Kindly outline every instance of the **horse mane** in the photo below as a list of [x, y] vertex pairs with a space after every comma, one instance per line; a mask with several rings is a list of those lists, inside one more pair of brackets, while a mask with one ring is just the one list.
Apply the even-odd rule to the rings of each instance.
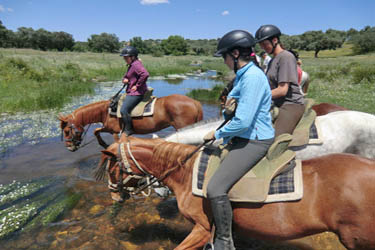
[[[164, 141], [154, 147], [153, 151], [153, 155], [151, 161], [153, 166], [152, 168], [158, 170], [161, 176], [166, 171], [173, 168], [177, 166], [183, 167], [188, 169], [192, 168], [193, 164], [192, 164], [197, 156], [197, 154], [194, 155], [188, 160], [183, 165], [183, 163], [190, 153], [196, 148], [195, 146], [177, 143], [171, 142], [166, 142]], [[183, 174], [177, 178], [181, 181], [181, 180], [185, 179], [185, 173], [190, 173], [190, 171], [179, 171]]]
[[220, 117], [214, 117], [216, 118], [212, 118], [205, 120], [200, 121], [190, 125], [186, 126], [182, 128], [176, 130], [178, 131], [175, 132], [181, 132], [187, 130], [204, 125], [212, 122], [216, 122], [222, 120], [224, 120]]
[[82, 124], [90, 124], [93, 117], [85, 116], [84, 118], [83, 115], [79, 115], [79, 114], [83, 114], [83, 112], [87, 113], [91, 113], [97, 115], [100, 113], [97, 107], [99, 106], [103, 106], [106, 103], [108, 103], [108, 100], [104, 100], [100, 101], [88, 104], [80, 107], [75, 110], [71, 113], [71, 115], [76, 122]]
[[109, 101], [107, 100], [103, 100], [101, 101], [100, 101], [88, 104], [80, 107], [75, 110], [74, 110], [72, 114], [77, 114], [77, 113], [82, 111], [83, 110], [95, 108], [99, 105], [103, 105], [105, 103]]

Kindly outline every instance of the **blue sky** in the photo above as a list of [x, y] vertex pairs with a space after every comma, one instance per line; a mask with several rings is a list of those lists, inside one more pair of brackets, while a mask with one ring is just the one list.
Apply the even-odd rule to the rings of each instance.
[[71, 34], [76, 41], [86, 41], [93, 34], [99, 34], [103, 32], [114, 34], [121, 40], [128, 40], [137, 36], [143, 39], [164, 39], [171, 35], [179, 35], [187, 39], [204, 39], [217, 38], [234, 29], [242, 29], [247, 30], [254, 34], [259, 26], [265, 24], [276, 24], [284, 34], [297, 35], [309, 30], [326, 30], [330, 28], [340, 30], [348, 30], [352, 28], [359, 30], [367, 25], [375, 26], [375, 0], [265, 0], [261, 1], [243, 0], [105, 0], [0, 0], [0, 19], [5, 27], [14, 31], [21, 27], [41, 28], [51, 31], [64, 31]]

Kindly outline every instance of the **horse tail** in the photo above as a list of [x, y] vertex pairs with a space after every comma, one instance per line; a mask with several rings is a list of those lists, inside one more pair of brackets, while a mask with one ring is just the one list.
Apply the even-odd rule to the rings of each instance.
[[194, 103], [196, 108], [198, 112], [198, 114], [196, 118], [196, 119], [195, 123], [196, 122], [203, 120], [203, 109], [201, 103], [198, 101], [194, 100]]

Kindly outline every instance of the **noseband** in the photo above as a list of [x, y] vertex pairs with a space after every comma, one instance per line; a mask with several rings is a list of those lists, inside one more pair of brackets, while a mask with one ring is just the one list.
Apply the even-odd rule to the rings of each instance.
[[[82, 136], [81, 138], [82, 133], [72, 122], [68, 127], [70, 132], [71, 138], [65, 138], [66, 143], [67, 142], [71, 142], [73, 145], [74, 146], [78, 146], [80, 145], [82, 141]], [[63, 140], [63, 135], [62, 133], [61, 139]], [[84, 130], [83, 127], [82, 130]]]

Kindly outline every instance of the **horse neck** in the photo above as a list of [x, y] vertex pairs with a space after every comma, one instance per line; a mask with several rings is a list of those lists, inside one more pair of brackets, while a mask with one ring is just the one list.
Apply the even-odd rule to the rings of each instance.
[[103, 122], [105, 117], [107, 113], [107, 101], [103, 101], [87, 105], [78, 109], [72, 113], [73, 120], [75, 125], [80, 125], [84, 127], [88, 124]]
[[148, 166], [153, 166], [149, 170], [151, 174], [160, 179], [166, 172], [171, 171], [168, 175], [162, 182], [176, 193], [188, 187], [187, 183], [191, 183], [191, 170], [193, 163], [197, 156], [197, 154], [193, 155], [186, 163], [181, 164], [187, 157], [195, 148], [194, 146], [169, 142], [164, 142], [154, 147], [152, 157], [149, 162]]

